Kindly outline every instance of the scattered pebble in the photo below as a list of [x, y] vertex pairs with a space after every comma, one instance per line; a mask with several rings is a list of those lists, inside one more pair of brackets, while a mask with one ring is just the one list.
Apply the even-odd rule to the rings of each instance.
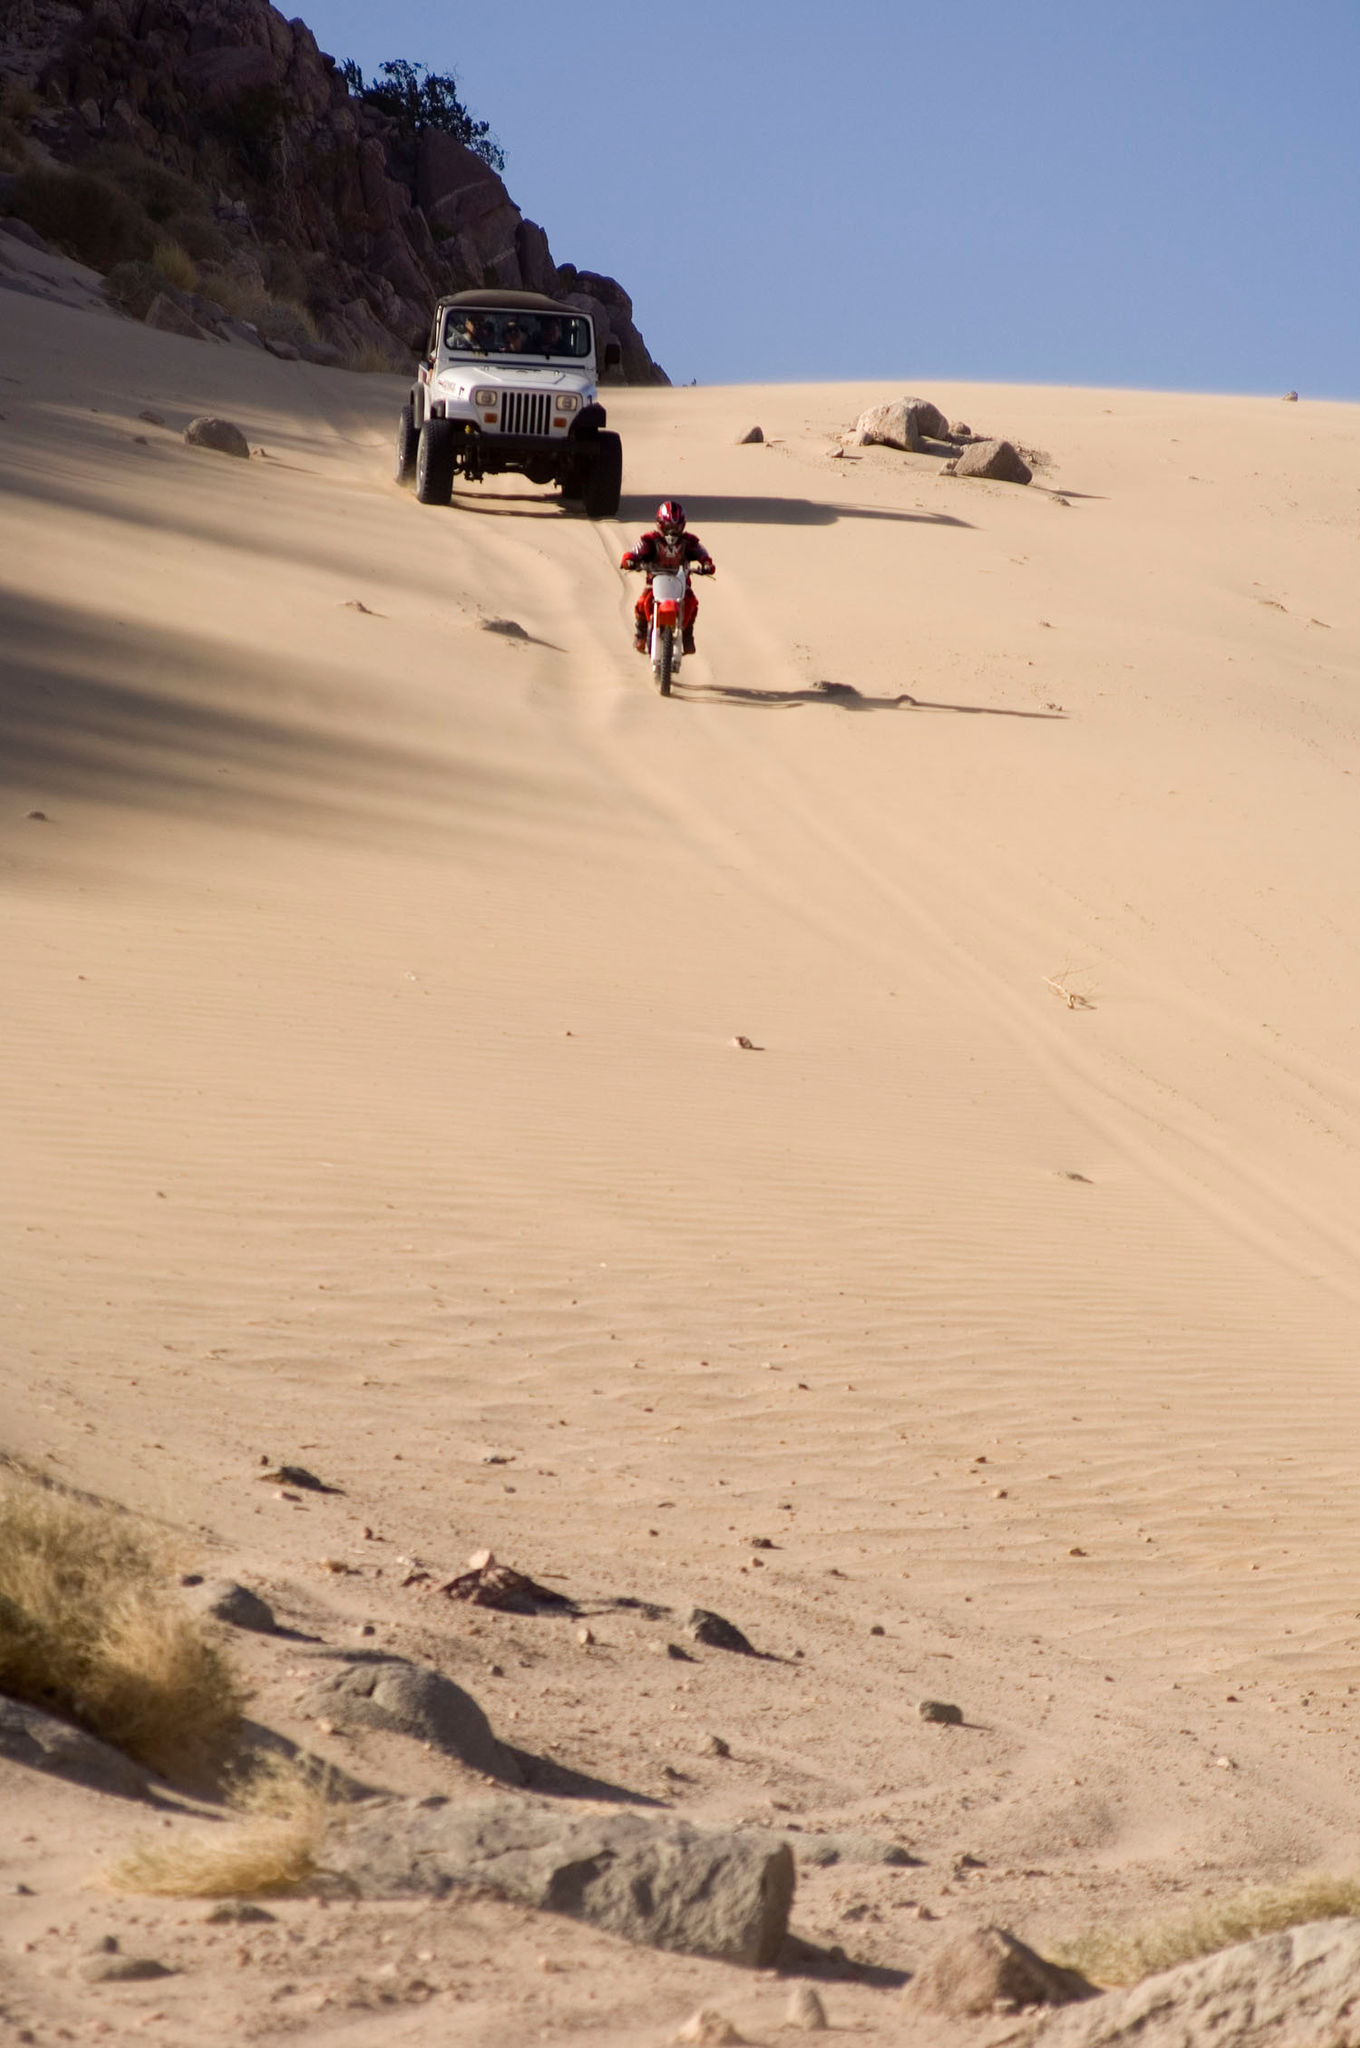
[[578, 1644], [584, 1647], [592, 1646], [596, 1640], [592, 1630], [586, 1625], [582, 1625], [576, 1630], [575, 1639]]
[[25, 814], [27, 820], [31, 821], [48, 822], [48, 814], [41, 810], [33, 810]]
[[870, 1635], [880, 1637], [884, 1636], [886, 1632], [884, 1626], [880, 1624], [872, 1624], [869, 1630]]
[[1074, 1546], [1069, 1549], [1068, 1554], [1070, 1557], [1081, 1558], [1087, 1557], [1089, 1553], [1083, 1548], [1079, 1546]]
[[511, 638], [527, 640], [530, 636], [525, 628], [518, 621], [507, 618], [497, 618], [480, 621], [481, 630]]
[[750, 1050], [764, 1050], [765, 1048], [755, 1043], [748, 1037], [738, 1033], [729, 1041], [735, 1049]]
[[211, 1925], [228, 1924], [260, 1924], [276, 1922], [277, 1916], [262, 1906], [244, 1900], [230, 1899], [220, 1901], [212, 1905], [202, 1916], [203, 1923]]
[[962, 1725], [964, 1717], [961, 1709], [955, 1704], [933, 1699], [923, 1699], [918, 1704], [918, 1715], [923, 1721], [947, 1725]]
[[308, 1469], [289, 1464], [282, 1464], [275, 1468], [267, 1468], [254, 1475], [260, 1480], [302, 1490], [330, 1494], [340, 1494], [342, 1489], [324, 1482]]
[[673, 2038], [678, 2048], [691, 2048], [691, 2044], [699, 2044], [699, 2048], [741, 2048], [744, 2038], [727, 2018], [712, 2008], [700, 2008], [679, 2028]]
[[807, 2031], [818, 2031], [827, 2029], [828, 2022], [822, 2001], [815, 1988], [806, 1982], [793, 1986], [786, 2010], [785, 2025]]
[[730, 1744], [723, 1738], [715, 1734], [708, 1734], [700, 1745], [700, 1754], [721, 1758], [731, 1758]]
[[167, 423], [163, 415], [153, 409], [142, 409], [137, 416], [140, 421], [158, 427], [165, 427]]
[[688, 1631], [695, 1640], [705, 1645], [744, 1655], [756, 1655], [753, 1645], [735, 1625], [715, 1612], [695, 1608], [689, 1618]]
[[748, 445], [764, 443], [765, 438], [761, 426], [757, 424], [751, 426], [736, 436], [737, 445]]
[[362, 601], [357, 599], [343, 601], [343, 608], [351, 609], [366, 616], [381, 616], [376, 613]]

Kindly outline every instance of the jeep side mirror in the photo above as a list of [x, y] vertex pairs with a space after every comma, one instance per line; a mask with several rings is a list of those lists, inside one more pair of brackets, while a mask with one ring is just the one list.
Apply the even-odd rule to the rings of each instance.
[[606, 344], [603, 359], [603, 366], [606, 371], [620, 369], [622, 365], [622, 352], [620, 344], [616, 341], [611, 341]]

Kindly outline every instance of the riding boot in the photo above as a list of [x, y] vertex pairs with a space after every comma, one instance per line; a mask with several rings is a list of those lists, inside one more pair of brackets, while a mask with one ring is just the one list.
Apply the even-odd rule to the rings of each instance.
[[687, 655], [694, 655], [696, 651], [694, 633], [693, 628], [685, 628], [682, 634], [682, 654]]

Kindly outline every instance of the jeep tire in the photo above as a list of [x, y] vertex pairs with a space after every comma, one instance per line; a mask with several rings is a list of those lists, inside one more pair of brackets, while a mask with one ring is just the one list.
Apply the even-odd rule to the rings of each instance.
[[594, 458], [586, 478], [582, 495], [585, 513], [593, 521], [616, 517], [620, 506], [622, 477], [622, 447], [620, 437], [612, 431], [602, 431], [595, 438]]
[[427, 419], [420, 430], [416, 461], [416, 498], [423, 504], [448, 505], [451, 499], [454, 470], [454, 440], [452, 424], [442, 419]]
[[414, 479], [417, 461], [418, 431], [415, 424], [412, 406], [409, 400], [401, 407], [397, 429], [394, 473], [396, 482], [400, 485], [409, 485]]

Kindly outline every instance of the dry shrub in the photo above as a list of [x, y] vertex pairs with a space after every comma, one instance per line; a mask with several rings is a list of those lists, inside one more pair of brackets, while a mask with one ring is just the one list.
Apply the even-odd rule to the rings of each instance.
[[152, 265], [164, 280], [181, 292], [192, 293], [198, 289], [199, 276], [196, 266], [186, 250], [175, 241], [166, 239], [157, 243], [152, 256]]
[[177, 1559], [168, 1537], [109, 1505], [65, 1493], [16, 1473], [0, 1475], [0, 1691], [70, 1719], [166, 1776], [193, 1772], [225, 1753], [239, 1728], [245, 1693], [206, 1624], [182, 1605], [172, 1581]]
[[275, 1895], [297, 1889], [316, 1874], [329, 1813], [326, 1784], [297, 1764], [288, 1764], [271, 1757], [259, 1759], [235, 1801], [241, 1816], [209, 1835], [142, 1836], [106, 1875], [106, 1882], [117, 1891], [153, 1896], [215, 1898]]
[[0, 115], [0, 170], [11, 172], [23, 171], [29, 160], [29, 151], [21, 127], [7, 116]]
[[40, 102], [36, 93], [16, 80], [10, 79], [0, 84], [0, 114], [20, 131], [25, 133], [30, 128], [39, 108]]
[[231, 246], [227, 236], [206, 216], [189, 213], [175, 213], [164, 224], [167, 237], [180, 245], [196, 263], [224, 263], [230, 255]]
[[118, 262], [148, 257], [155, 242], [151, 226], [141, 208], [123, 192], [105, 180], [84, 172], [31, 168], [23, 172], [9, 200], [10, 210], [74, 257], [100, 271], [106, 271]]
[[373, 344], [362, 344], [351, 351], [345, 366], [355, 372], [371, 374], [404, 375], [409, 374], [409, 365], [397, 359], [395, 351], [389, 351]]
[[1098, 1928], [1061, 1949], [1053, 1958], [1106, 1986], [1132, 1984], [1147, 1976], [1260, 1936], [1323, 1920], [1360, 1916], [1360, 1879], [1313, 1876], [1282, 1887], [1253, 1889], [1224, 1900], [1213, 1900], [1184, 1918], [1139, 1930]]

